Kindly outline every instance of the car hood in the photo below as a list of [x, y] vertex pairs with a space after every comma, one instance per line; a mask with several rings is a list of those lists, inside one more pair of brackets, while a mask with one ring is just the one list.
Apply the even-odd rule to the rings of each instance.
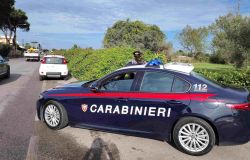
[[60, 87], [67, 87], [65, 88], [74, 87], [80, 87], [84, 84], [90, 81], [82, 81], [80, 82], [75, 82], [63, 85]]

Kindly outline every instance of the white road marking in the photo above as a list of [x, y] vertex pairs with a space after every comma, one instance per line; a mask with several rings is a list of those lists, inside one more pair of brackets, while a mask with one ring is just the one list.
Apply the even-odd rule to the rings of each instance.
[[46, 90], [47, 81], [43, 81], [41, 92], [42, 90], [42, 92]]
[[37, 136], [32, 136], [30, 139], [30, 141], [27, 154], [26, 159], [27, 160], [37, 160], [38, 147], [39, 137]]

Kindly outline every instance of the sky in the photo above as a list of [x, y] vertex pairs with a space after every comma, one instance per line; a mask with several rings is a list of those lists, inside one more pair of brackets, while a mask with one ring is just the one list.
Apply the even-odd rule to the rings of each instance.
[[[175, 50], [182, 49], [176, 37], [176, 35], [187, 25], [194, 27], [206, 26], [214, 22], [217, 17], [225, 15], [229, 12], [235, 13], [237, 10], [237, 0], [16, 0], [16, 7], [25, 11], [29, 18], [29, 22], [31, 23], [31, 30], [28, 32], [18, 31], [18, 40], [20, 44], [35, 41], [40, 42], [43, 48], [51, 49], [54, 48], [58, 49], [63, 48], [65, 49], [70, 48], [75, 44], [81, 47], [103, 48], [102, 42], [107, 28], [112, 26], [117, 20], [125, 20], [129, 18], [131, 21], [138, 20], [142, 21], [147, 24], [151, 24], [158, 25], [162, 31], [166, 34], [167, 41], [173, 43]], [[240, 0], [240, 12], [244, 15], [250, 15], [250, 0]]]

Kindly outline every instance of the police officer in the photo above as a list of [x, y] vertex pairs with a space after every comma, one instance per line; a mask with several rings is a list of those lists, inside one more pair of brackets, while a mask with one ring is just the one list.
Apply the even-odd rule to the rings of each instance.
[[134, 57], [135, 58], [131, 60], [126, 66], [139, 65], [146, 64], [146, 60], [145, 62], [143, 58], [143, 53], [139, 51], [134, 51], [133, 53]]

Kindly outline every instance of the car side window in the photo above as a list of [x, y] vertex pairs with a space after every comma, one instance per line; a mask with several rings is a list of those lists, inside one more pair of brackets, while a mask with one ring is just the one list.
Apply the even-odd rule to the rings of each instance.
[[115, 77], [110, 78], [102, 83], [100, 87], [100, 90], [105, 91], [130, 91], [132, 85], [136, 74], [135, 72], [130, 72], [128, 73], [124, 73], [114, 76]]
[[177, 77], [176, 76], [173, 84], [172, 91], [173, 92], [178, 92], [176, 93], [181, 92], [185, 92], [189, 90], [190, 86], [190, 84], [184, 80], [181, 79]]
[[140, 90], [142, 92], [156, 92], [167, 93], [171, 92], [172, 84], [174, 79], [174, 75], [162, 72], [145, 72], [141, 85]]

